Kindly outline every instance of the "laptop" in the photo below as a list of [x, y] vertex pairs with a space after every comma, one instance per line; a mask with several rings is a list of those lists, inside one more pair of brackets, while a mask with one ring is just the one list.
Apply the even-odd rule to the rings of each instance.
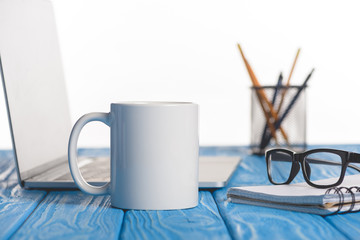
[[[72, 126], [66, 88], [62, 66], [60, 52], [52, 3], [47, 0], [0, 0], [0, 75], [2, 80], [14, 153], [19, 184], [26, 188], [44, 188], [48, 189], [67, 188], [77, 188], [72, 179], [68, 165], [67, 152], [68, 140]], [[240, 160], [239, 156], [232, 157], [227, 156], [205, 157], [199, 156], [199, 188], [216, 188], [225, 186], [230, 177], [236, 168]], [[103, 156], [79, 158], [79, 165], [84, 178], [90, 183], [97, 185], [102, 185], [110, 180], [110, 170], [109, 157]]]

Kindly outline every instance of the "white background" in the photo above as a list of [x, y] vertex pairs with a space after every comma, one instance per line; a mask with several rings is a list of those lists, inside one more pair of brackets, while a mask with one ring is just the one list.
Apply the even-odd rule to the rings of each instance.
[[[250, 81], [236, 46], [237, 42], [241, 43], [246, 55], [256, 74], [262, 84], [275, 84], [280, 70], [287, 79], [297, 48], [302, 49], [292, 80], [292, 84], [301, 84], [312, 67], [316, 69], [307, 91], [308, 143], [360, 143], [360, 110], [360, 57], [360, 4], [356, 1], [268, 1], [264, 0], [234, 1], [192, 0], [175, 1], [161, 0], [136, 0], [126, 1], [104, 0], [53, 0], [73, 121], [89, 111], [109, 111], [109, 103], [118, 101], [141, 100], [193, 101], [200, 105], [200, 145], [237, 145], [250, 144]], [[109, 145], [109, 131], [106, 126], [94, 123], [89, 125], [80, 139], [80, 145], [101, 147]], [[0, 101], [0, 148], [11, 148], [11, 143], [4, 102]]]

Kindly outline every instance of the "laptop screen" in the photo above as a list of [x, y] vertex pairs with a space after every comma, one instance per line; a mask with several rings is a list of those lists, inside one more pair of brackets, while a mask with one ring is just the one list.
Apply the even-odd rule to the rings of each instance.
[[71, 123], [65, 84], [63, 73], [53, 10], [50, 2], [43, 0], [0, 0], [0, 49], [3, 71], [3, 81], [8, 110], [13, 143], [21, 178], [31, 177], [40, 166], [48, 165], [57, 161], [67, 155], [67, 145], [71, 127]]

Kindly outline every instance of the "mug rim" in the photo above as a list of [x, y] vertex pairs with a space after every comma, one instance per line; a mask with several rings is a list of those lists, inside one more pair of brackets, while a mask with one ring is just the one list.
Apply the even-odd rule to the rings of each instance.
[[191, 102], [185, 102], [167, 101], [124, 101], [122, 102], [115, 102], [110, 104], [114, 105], [118, 105], [133, 106], [170, 106], [187, 105], [196, 105], [195, 103]]

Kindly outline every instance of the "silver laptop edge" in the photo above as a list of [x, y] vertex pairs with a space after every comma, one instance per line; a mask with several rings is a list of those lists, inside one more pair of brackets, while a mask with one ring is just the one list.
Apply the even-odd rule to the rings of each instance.
[[1, 55], [1, 51], [0, 54], [0, 74], [2, 82], [5, 101], [7, 112], [9, 126], [10, 130], [11, 138], [13, 149], [16, 167], [16, 171], [18, 179], [18, 182], [21, 187], [24, 187], [24, 184], [20, 176], [19, 166], [17, 158], [15, 142], [14, 141], [14, 137], [12, 123], [11, 119], [10, 110], [8, 102], [7, 94], [6, 90], [6, 86], [3, 69], [2, 64]]
[[[1, 52], [0, 55], [0, 75], [3, 87], [3, 90], [5, 99], [5, 103], [7, 111], [7, 114], [9, 126], [11, 137], [12, 144], [16, 168], [16, 171], [19, 185], [22, 187], [25, 187], [29, 184], [26, 184], [26, 180], [40, 173], [48, 170], [67, 161], [67, 156], [63, 156], [65, 157], [59, 163], [59, 159], [52, 160], [51, 162], [45, 163], [41, 165], [36, 168], [26, 171], [22, 173], [22, 177], [20, 174], [19, 165], [18, 161], [16, 148], [15, 141], [12, 124], [9, 104], [7, 95], [5, 79], [3, 65], [2, 67]], [[43, 186], [45, 187], [46, 186], [45, 181], [44, 183], [39, 185], [39, 187]], [[72, 184], [73, 187], [76, 187], [75, 184]], [[29, 187], [31, 187], [31, 183]]]
[[67, 142], [71, 127], [71, 122], [66, 89], [62, 66], [54, 13], [51, 1], [35, 0], [0, 0], [0, 14], [1, 18], [0, 27], [1, 75], [10, 131], [16, 164], [16, 169], [20, 185], [24, 186], [24, 181], [34, 175], [58, 165], [66, 162], [67, 152]]

